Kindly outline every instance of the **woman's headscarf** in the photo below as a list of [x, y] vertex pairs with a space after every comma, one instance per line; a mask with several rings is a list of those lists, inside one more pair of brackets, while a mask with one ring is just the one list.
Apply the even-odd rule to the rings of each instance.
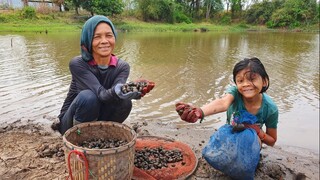
[[113, 24], [107, 17], [100, 15], [95, 15], [86, 21], [82, 29], [81, 38], [81, 55], [84, 61], [89, 61], [93, 59], [92, 52], [92, 41], [94, 34], [95, 29], [97, 25], [101, 22], [105, 22], [106, 23], [110, 26], [115, 37], [116, 38], [117, 38], [117, 34], [115, 28]]

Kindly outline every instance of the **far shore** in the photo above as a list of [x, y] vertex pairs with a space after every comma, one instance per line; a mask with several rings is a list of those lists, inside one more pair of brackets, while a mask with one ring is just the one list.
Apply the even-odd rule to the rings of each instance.
[[[309, 27], [304, 27], [292, 29], [283, 28], [277, 29], [270, 29], [263, 25], [258, 25], [238, 24], [224, 25], [208, 23], [194, 23], [188, 24], [184, 23], [176, 24], [172, 24], [149, 22], [145, 22], [134, 19], [135, 20], [129, 19], [114, 19], [113, 22], [118, 30], [118, 31], [129, 32], [245, 32], [250, 31], [273, 32], [304, 32], [319, 33], [319, 25], [313, 25]], [[21, 21], [5, 22], [0, 22], [0, 33], [25, 32], [77, 32], [81, 30], [84, 23], [83, 21], [65, 20], [19, 20]]]

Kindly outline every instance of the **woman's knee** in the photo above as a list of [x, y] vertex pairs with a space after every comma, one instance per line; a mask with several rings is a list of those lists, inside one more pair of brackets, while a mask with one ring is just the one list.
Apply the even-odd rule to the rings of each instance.
[[77, 99], [78, 97], [78, 106], [82, 106], [83, 108], [83, 106], [92, 109], [90, 108], [94, 109], [98, 109], [99, 107], [100, 102], [99, 101], [98, 97], [90, 90], [84, 90], [79, 93]]
[[92, 121], [97, 119], [99, 114], [99, 110], [101, 105], [100, 101], [99, 101], [97, 96], [90, 90], [84, 90], [80, 92], [77, 97], [76, 108], [74, 116], [74, 119], [80, 122], [87, 122]]
[[109, 120], [118, 122], [122, 123], [129, 115], [131, 111], [132, 107], [132, 102], [130, 101], [122, 101], [121, 103], [113, 104], [105, 104], [101, 107], [100, 112], [100, 118], [99, 116], [98, 120]]

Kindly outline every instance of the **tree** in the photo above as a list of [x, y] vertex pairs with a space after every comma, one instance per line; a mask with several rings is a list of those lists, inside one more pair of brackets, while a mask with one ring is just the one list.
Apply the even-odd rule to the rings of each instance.
[[98, 14], [108, 16], [112, 16], [116, 14], [121, 14], [123, 11], [124, 5], [122, 1], [123, 0], [81, 0], [81, 5], [83, 8], [91, 13], [91, 15]]
[[28, 0], [22, 0], [24, 7], [28, 6]]
[[152, 20], [153, 21], [162, 21], [170, 23], [174, 23], [175, 20], [174, 19], [175, 3], [171, 0], [137, 0], [138, 7], [143, 19], [143, 20], [148, 21]]
[[210, 12], [212, 7], [212, 1], [211, 0], [207, 0], [206, 4], [207, 2], [206, 11], [206, 19], [209, 19]]
[[62, 5], [64, 4], [64, 0], [52, 0], [52, 2], [58, 6], [60, 11], [61, 13], [62, 11]]
[[192, 17], [193, 15], [193, 11], [192, 4], [193, 6], [192, 0], [175, 0], [176, 7], [177, 7], [180, 12], [187, 16]]
[[226, 12], [229, 12], [230, 0], [224, 0], [226, 5]]
[[223, 5], [221, 0], [205, 0], [205, 10], [206, 8], [205, 13], [206, 11], [205, 18], [208, 19], [209, 19], [211, 14], [215, 14], [215, 13], [223, 10]]
[[91, 16], [95, 15], [94, 14], [94, 4], [95, 0], [82, 0], [81, 3], [81, 7], [89, 12], [90, 12]]
[[97, 0], [93, 1], [93, 8], [92, 6], [93, 11], [97, 14], [99, 14], [107, 16], [112, 16], [117, 14], [121, 14], [123, 12], [123, 8], [125, 7], [122, 1], [120, 0]]
[[233, 0], [229, 1], [231, 2], [231, 14], [232, 18], [240, 17], [241, 16], [242, 8], [243, 7], [242, 2], [245, 0]]
[[65, 3], [66, 4], [68, 9], [71, 9], [69, 8], [74, 7], [77, 15], [79, 15], [79, 9], [81, 6], [82, 0], [65, 0], [64, 4]]
[[284, 3], [284, 7], [287, 12], [295, 19], [300, 22], [307, 24], [308, 24], [313, 17], [316, 16], [317, 12], [316, 5], [317, 7], [317, 3], [316, 0], [288, 0]]
[[250, 6], [248, 10], [246, 10], [245, 17], [245, 21], [246, 19], [247, 23], [260, 24], [264, 24], [270, 20], [272, 15], [277, 9], [281, 9], [283, 7], [284, 1], [280, 0], [274, 0], [272, 1], [266, 1], [258, 2]]
[[317, 4], [316, 0], [285, 0], [282, 8], [275, 11], [272, 15], [271, 20], [266, 24], [270, 27], [297, 27], [301, 25], [302, 24], [308, 25], [313, 22], [311, 21], [316, 21], [315, 18], [317, 15]]

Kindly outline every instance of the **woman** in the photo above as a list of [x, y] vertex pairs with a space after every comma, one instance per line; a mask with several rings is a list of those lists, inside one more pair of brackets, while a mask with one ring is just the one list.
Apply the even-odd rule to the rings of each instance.
[[87, 20], [83, 27], [81, 37], [81, 56], [74, 57], [70, 62], [69, 66], [72, 78], [69, 91], [61, 109], [59, 117], [60, 122], [57, 128], [62, 135], [70, 128], [77, 123], [88, 122], [96, 120], [111, 121], [122, 123], [128, 116], [132, 107], [131, 99], [140, 99], [153, 88], [154, 83], [146, 80], [138, 80], [134, 83], [144, 82], [146, 85], [143, 90], [132, 92], [132, 91], [124, 93], [122, 89], [128, 78], [130, 71], [130, 67], [128, 63], [116, 57], [113, 53], [115, 46], [117, 35], [114, 25], [106, 16], [96, 15]]

